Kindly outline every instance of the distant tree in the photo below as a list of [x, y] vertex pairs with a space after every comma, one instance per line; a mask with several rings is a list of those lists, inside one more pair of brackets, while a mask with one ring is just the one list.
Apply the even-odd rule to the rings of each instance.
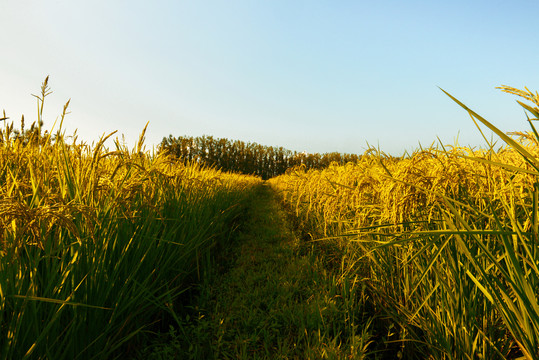
[[335, 162], [342, 165], [348, 162], [355, 162], [359, 160], [359, 156], [354, 154], [342, 154], [335, 152], [322, 154], [316, 153], [312, 154], [304, 152], [300, 153], [291, 151], [282, 147], [265, 146], [255, 143], [247, 143], [238, 140], [232, 141], [225, 138], [215, 138], [211, 136], [193, 137], [174, 137], [170, 135], [162, 140], [159, 151], [165, 151], [186, 162], [195, 161], [226, 171], [231, 171], [261, 176], [266, 179], [285, 173], [289, 168], [301, 165], [308, 169], [313, 168], [319, 169], [326, 167]]

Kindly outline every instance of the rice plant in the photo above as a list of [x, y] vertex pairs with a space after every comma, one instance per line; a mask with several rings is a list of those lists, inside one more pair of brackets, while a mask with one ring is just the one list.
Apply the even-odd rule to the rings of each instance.
[[[364, 278], [385, 329], [392, 329], [391, 335], [379, 340], [396, 345], [391, 350], [406, 358], [482, 358], [487, 359], [539, 358], [539, 305], [537, 301], [538, 272], [537, 241], [538, 221], [537, 216], [539, 153], [538, 148], [539, 136], [532, 121], [539, 118], [539, 108], [520, 103], [534, 118], [528, 117], [532, 132], [506, 134], [448, 94], [455, 101], [467, 111], [479, 128], [485, 125], [507, 144], [499, 148], [489, 141], [484, 149], [442, 146], [421, 149], [400, 158], [388, 156], [375, 149], [367, 151], [356, 164], [335, 165], [323, 170], [308, 170], [297, 168], [284, 175], [271, 180], [272, 186], [280, 191], [284, 202], [291, 205], [306, 227], [322, 240], [339, 242], [345, 250], [342, 260], [344, 276], [358, 275]], [[539, 105], [539, 95], [503, 86], [503, 91], [521, 96]]]
[[0, 359], [98, 359], [128, 357], [136, 352], [136, 347], [162, 323], [174, 321], [182, 305], [177, 299], [212, 265], [213, 250], [224, 245], [242, 210], [242, 201], [248, 196], [252, 187], [259, 182], [258, 178], [224, 173], [192, 163], [182, 164], [169, 156], [145, 150], [144, 141], [145, 127], [135, 148], [129, 149], [116, 140], [111, 150], [104, 144], [113, 134], [106, 135], [92, 145], [67, 139], [61, 128], [70, 102], [64, 108], [56, 133], [42, 131], [43, 104], [50, 93], [47, 77], [37, 98], [39, 120], [28, 130], [24, 131], [24, 117], [19, 131], [15, 131], [13, 123], [6, 123], [0, 133]]

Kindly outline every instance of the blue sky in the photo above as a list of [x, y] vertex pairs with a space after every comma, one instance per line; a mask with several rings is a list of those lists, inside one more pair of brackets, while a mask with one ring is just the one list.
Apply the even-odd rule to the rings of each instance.
[[537, 45], [539, 2], [535, 1], [238, 1], [77, 1], [53, 1], [3, 0], [0, 5], [0, 109], [17, 122], [24, 113], [27, 123], [35, 119], [35, 99], [29, 94], [38, 92], [45, 75], [50, 75], [50, 86], [54, 92], [46, 105], [45, 126], [50, 127], [70, 97], [71, 105], [65, 128], [69, 134], [78, 129], [79, 138], [91, 143], [102, 134], [117, 130], [132, 147], [146, 122], [150, 121], [146, 142], [149, 148], [170, 134], [195, 136], [208, 135], [281, 146], [298, 151], [364, 153], [368, 143], [396, 156], [419, 145], [428, 146], [439, 137], [446, 144], [453, 144], [458, 135], [460, 145], [480, 146], [484, 143], [468, 115], [439, 90], [439, 85], [505, 131], [526, 130], [525, 116], [513, 97], [494, 88], [502, 84], [539, 91], [539, 52]]

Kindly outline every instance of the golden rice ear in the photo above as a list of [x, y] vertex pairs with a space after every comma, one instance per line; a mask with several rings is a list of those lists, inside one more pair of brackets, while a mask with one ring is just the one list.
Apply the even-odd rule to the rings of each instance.
[[3, 110], [3, 116], [1, 119], [0, 117], [0, 121], [6, 120], [10, 118], [6, 116], [5, 110]]
[[511, 87], [506, 85], [504, 85], [495, 88], [501, 90], [504, 92], [522, 97], [529, 101], [533, 102], [534, 103], [538, 106], [539, 106], [539, 94], [537, 91], [535, 94], [525, 87], [526, 91], [525, 91]]

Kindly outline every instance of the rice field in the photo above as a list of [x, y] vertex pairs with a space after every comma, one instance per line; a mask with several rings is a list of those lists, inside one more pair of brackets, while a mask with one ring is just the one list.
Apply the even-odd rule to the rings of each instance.
[[[70, 102], [66, 104], [55, 130], [43, 131], [43, 104], [50, 93], [47, 77], [38, 96], [37, 122], [25, 130], [24, 117], [17, 129], [4, 113], [0, 130], [0, 359], [96, 359], [141, 358], [141, 354], [182, 354], [192, 359], [219, 353], [228, 358], [302, 358], [383, 359], [539, 359], [539, 181], [539, 135], [532, 122], [539, 117], [539, 94], [502, 86], [502, 90], [531, 102], [532, 106], [519, 102], [533, 118], [528, 118], [529, 132], [506, 134], [447, 93], [467, 113], [480, 129], [487, 127], [503, 141], [503, 147], [487, 142], [484, 149], [442, 145], [418, 150], [401, 157], [390, 156], [374, 148], [345, 165], [334, 163], [323, 169], [296, 166], [265, 182], [260, 177], [220, 171], [194, 159], [178, 159], [167, 152], [146, 150], [144, 144], [145, 127], [136, 146], [128, 148], [110, 134], [89, 145], [65, 135], [61, 128]], [[251, 221], [249, 231], [238, 238], [248, 239], [230, 265], [240, 256], [228, 279], [234, 286], [213, 283], [220, 259], [237, 239], [237, 229], [254, 215], [247, 212], [255, 207], [260, 227]], [[143, 347], [170, 329], [173, 338], [145, 352]], [[275, 192], [296, 226], [291, 230], [273, 199]], [[205, 297], [206, 305], [220, 309], [219, 316], [204, 313], [196, 303]], [[252, 340], [253, 328], [267, 337]], [[247, 283], [252, 283], [258, 293], [248, 294]], [[279, 304], [281, 312], [266, 308], [267, 304]], [[209, 296], [217, 287], [225, 297]], [[233, 335], [242, 323], [241, 341]], [[250, 308], [249, 298], [265, 309]], [[272, 156], [264, 156], [264, 166], [270, 165]], [[209, 343], [218, 350], [203, 348]], [[198, 311], [199, 319], [189, 318]]]
[[[27, 131], [6, 124], [0, 134], [0, 359], [94, 359], [127, 358], [133, 355], [134, 345], [141, 343], [144, 337], [175, 318], [182, 305], [181, 296], [211, 268], [215, 251], [226, 245], [243, 211], [242, 203], [259, 179], [254, 177], [224, 173], [192, 163], [180, 164], [171, 157], [144, 150], [144, 130], [138, 144], [131, 150], [116, 141], [113, 150], [104, 146], [109, 134], [91, 146], [68, 139], [60, 132], [53, 134], [42, 132], [39, 123]], [[38, 120], [41, 120], [42, 106], [48, 91], [46, 80], [38, 102]]]
[[[491, 144], [481, 151], [458, 146], [421, 149], [403, 158], [390, 157], [373, 149], [363, 155], [360, 161], [342, 166], [334, 165], [322, 170], [309, 170], [299, 167], [269, 181], [280, 192], [283, 202], [292, 209], [315, 241], [336, 243], [344, 249], [341, 264], [343, 278], [358, 276], [369, 290], [379, 321], [392, 334], [385, 339], [395, 344], [394, 354], [399, 358], [468, 359], [539, 358], [539, 313], [538, 292], [539, 281], [538, 214], [539, 137], [530, 118], [531, 132], [506, 135], [480, 116], [453, 98], [460, 105], [465, 109], [476, 123], [491, 129], [508, 144], [498, 150]], [[539, 95], [505, 87], [504, 91], [524, 97], [539, 107]], [[539, 119], [539, 108], [521, 104], [533, 116]]]

